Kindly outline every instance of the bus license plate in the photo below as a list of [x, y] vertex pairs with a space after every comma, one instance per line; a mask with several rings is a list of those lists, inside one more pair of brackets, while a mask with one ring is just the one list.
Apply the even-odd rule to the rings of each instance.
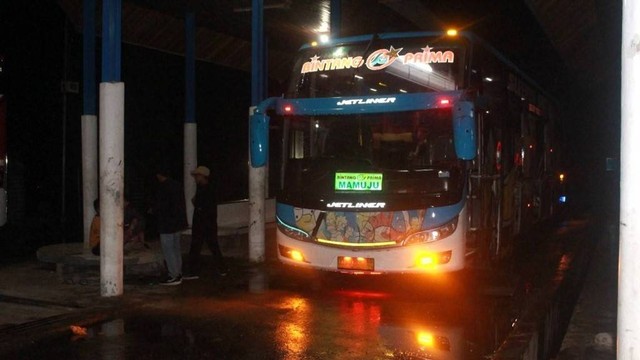
[[338, 266], [338, 269], [352, 270], [374, 271], [374, 258], [355, 257], [347, 256], [338, 256], [337, 262]]

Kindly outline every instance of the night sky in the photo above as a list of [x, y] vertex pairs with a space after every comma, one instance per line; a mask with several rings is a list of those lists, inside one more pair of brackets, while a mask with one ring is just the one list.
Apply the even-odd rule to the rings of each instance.
[[[55, 1], [1, 1], [0, 6], [0, 53], [5, 60], [1, 89], [7, 98], [10, 199], [9, 221], [12, 226], [30, 226], [37, 230], [31, 238], [19, 240], [31, 246], [64, 240], [79, 241], [81, 232], [81, 163], [80, 116], [82, 112], [82, 92], [63, 95], [60, 89], [63, 78], [82, 84], [82, 34], [65, 20], [65, 15]], [[613, 25], [606, 34], [606, 52], [615, 54], [604, 80], [596, 84], [578, 84], [561, 61], [543, 61], [539, 54], [555, 52], [521, 1], [495, 1], [427, 2], [441, 8], [447, 3], [450, 18], [464, 24], [507, 52], [521, 66], [559, 97], [571, 117], [564, 127], [571, 156], [567, 165], [578, 174], [594, 169], [600, 175], [606, 156], [618, 157], [619, 135], [619, 26]], [[143, 212], [152, 190], [153, 170], [160, 163], [167, 164], [179, 181], [182, 176], [182, 131], [184, 115], [184, 61], [182, 57], [124, 44], [122, 50], [122, 79], [125, 83], [125, 192]], [[197, 90], [198, 151], [200, 163], [207, 165], [216, 173], [224, 175], [218, 183], [219, 202], [247, 198], [247, 113], [250, 102], [250, 74], [198, 61], [196, 70]], [[277, 83], [271, 87], [270, 96], [279, 95], [282, 90]], [[612, 21], [619, 21], [619, 4], [611, 12]], [[612, 180], [603, 175], [595, 182]], [[63, 207], [62, 195], [63, 183], [66, 194]], [[66, 154], [63, 169], [63, 150]], [[99, 37], [96, 46], [100, 50]]]

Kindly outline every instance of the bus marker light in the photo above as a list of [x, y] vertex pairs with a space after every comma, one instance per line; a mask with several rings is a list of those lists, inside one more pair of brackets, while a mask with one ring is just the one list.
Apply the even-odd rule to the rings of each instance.
[[285, 105], [283, 109], [284, 109], [285, 112], [291, 112], [292, 110], [292, 106], [290, 105]]
[[450, 100], [448, 99], [442, 99], [439, 101], [440, 105], [450, 105]]
[[448, 36], [456, 36], [458, 33], [456, 29], [448, 29], [446, 32]]

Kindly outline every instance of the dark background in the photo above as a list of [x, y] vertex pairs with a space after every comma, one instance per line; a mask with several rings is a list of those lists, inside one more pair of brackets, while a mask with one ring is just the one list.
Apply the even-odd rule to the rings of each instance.
[[[44, 244], [80, 240], [82, 235], [80, 117], [82, 113], [82, 89], [77, 93], [62, 93], [61, 84], [64, 79], [82, 84], [82, 34], [72, 26], [55, 1], [1, 1], [0, 6], [0, 54], [4, 59], [0, 90], [7, 97], [9, 176], [9, 222], [0, 233], [3, 253], [28, 253]], [[489, 41], [534, 78], [556, 98], [564, 113], [565, 165], [576, 195], [572, 202], [586, 208], [608, 207], [617, 209], [618, 173], [604, 172], [606, 157], [619, 158], [620, 96], [620, 55], [621, 4], [616, 0], [603, 7], [608, 26], [601, 28], [605, 46], [596, 56], [606, 65], [589, 81], [590, 76], [577, 76], [568, 69], [522, 1], [512, 0], [427, 2], [439, 11], [443, 23], [460, 24]], [[136, 46], [122, 44], [122, 80], [125, 84], [125, 192], [142, 212], [153, 189], [153, 170], [160, 164], [168, 165], [176, 179], [182, 180], [184, 101], [184, 57]], [[218, 177], [219, 202], [247, 198], [247, 116], [250, 99], [251, 78], [248, 72], [199, 61], [197, 65], [196, 114], [198, 126], [198, 156], [200, 163], [209, 166]], [[378, 10], [370, 14], [343, 12], [343, 35], [412, 30], [409, 24], [383, 22], [387, 13]], [[271, 79], [268, 96], [277, 96], [284, 91], [281, 80]], [[100, 38], [96, 38], [97, 83], [100, 82]], [[278, 38], [270, 38], [270, 44], [282, 47]], [[360, 1], [363, 13], [370, 2]], [[369, 21], [350, 21], [365, 16]]]

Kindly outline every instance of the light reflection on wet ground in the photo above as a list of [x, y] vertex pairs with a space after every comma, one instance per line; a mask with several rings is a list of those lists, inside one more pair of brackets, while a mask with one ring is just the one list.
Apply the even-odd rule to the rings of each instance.
[[[418, 278], [411, 280], [387, 277], [353, 279], [337, 276], [302, 278], [290, 278], [285, 275], [270, 276], [252, 269], [242, 281], [235, 279], [225, 292], [214, 296], [202, 295], [199, 289], [203, 283], [185, 283], [185, 295], [176, 295], [176, 299], [158, 304], [149, 304], [122, 318], [88, 328], [85, 335], [52, 340], [21, 354], [22, 358], [125, 359], [173, 359], [182, 358], [205, 359], [476, 359], [496, 348], [496, 339], [486, 335], [495, 334], [509, 322], [498, 310], [508, 308], [504, 299], [488, 298], [472, 292], [454, 297], [435, 295], [439, 291], [432, 285], [418, 286]], [[236, 286], [243, 282], [244, 290]]]
[[[226, 278], [206, 278], [184, 283], [164, 296], [154, 298], [133, 312], [115, 320], [89, 328], [84, 336], [69, 336], [46, 341], [19, 352], [20, 358], [117, 359], [453, 359], [480, 359], [493, 352], [505, 337], [517, 317], [531, 282], [520, 279], [508, 270], [502, 269], [499, 273], [488, 271], [435, 278], [396, 276], [358, 277], [309, 273], [301, 274], [296, 270], [272, 265], [263, 269], [245, 268]], [[554, 268], [567, 266], [569, 257], [564, 254]], [[532, 273], [536, 272], [527, 264], [523, 264]], [[548, 254], [559, 253], [557, 249]]]

